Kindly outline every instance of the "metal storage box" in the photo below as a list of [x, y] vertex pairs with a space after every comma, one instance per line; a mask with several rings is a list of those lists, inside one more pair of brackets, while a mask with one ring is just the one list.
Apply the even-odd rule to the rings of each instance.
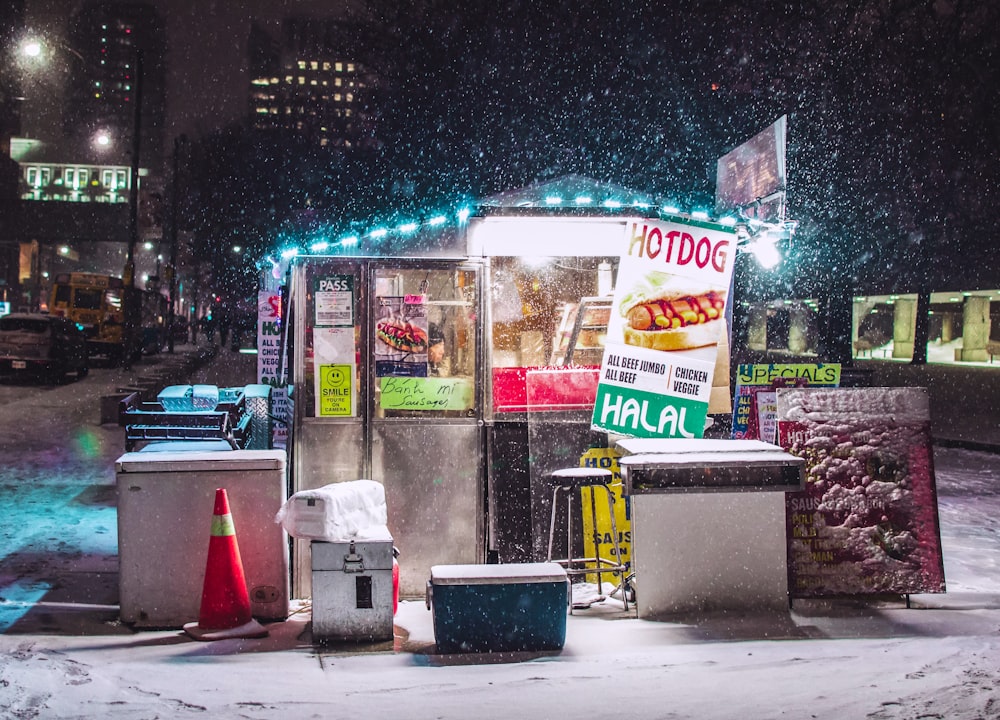
[[569, 586], [565, 569], [557, 563], [526, 563], [495, 565], [440, 565], [432, 567], [427, 589], [427, 606], [432, 610], [435, 639], [438, 652], [445, 653], [560, 650], [565, 641]]
[[124, 454], [116, 461], [118, 508], [120, 614], [122, 621], [144, 627], [178, 627], [198, 619], [211, 533], [215, 491], [221, 487], [227, 490], [254, 618], [262, 620], [285, 620], [289, 611], [288, 536], [273, 520], [285, 497], [285, 452], [281, 450], [203, 450], [204, 443], [172, 442], [149, 445], [143, 451]]
[[393, 544], [391, 538], [385, 540], [342, 542], [311, 541], [312, 583], [312, 628], [313, 640], [318, 642], [341, 641], [379, 641], [393, 639]]

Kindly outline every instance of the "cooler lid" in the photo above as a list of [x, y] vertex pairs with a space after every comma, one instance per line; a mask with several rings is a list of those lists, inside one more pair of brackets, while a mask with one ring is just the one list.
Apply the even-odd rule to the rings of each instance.
[[536, 563], [486, 564], [451, 565], [436, 565], [431, 567], [431, 582], [435, 585], [474, 585], [566, 582], [567, 578], [566, 570], [557, 563]]
[[[115, 463], [116, 473], [163, 472], [185, 472], [245, 470], [284, 470], [286, 462], [286, 454], [284, 450], [277, 449], [267, 450], [223, 450], [215, 451], [193, 450], [185, 451], [179, 448], [176, 452], [163, 448], [159, 448], [155, 451], [143, 451], [127, 453], [119, 457]], [[184, 443], [173, 443], [178, 447]]]

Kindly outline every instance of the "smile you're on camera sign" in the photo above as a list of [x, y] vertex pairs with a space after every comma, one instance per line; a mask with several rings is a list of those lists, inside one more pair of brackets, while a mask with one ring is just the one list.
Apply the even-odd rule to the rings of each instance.
[[725, 314], [736, 249], [735, 229], [709, 224], [638, 219], [627, 223], [592, 422], [593, 429], [629, 437], [699, 437], [703, 435], [720, 339], [726, 330]]

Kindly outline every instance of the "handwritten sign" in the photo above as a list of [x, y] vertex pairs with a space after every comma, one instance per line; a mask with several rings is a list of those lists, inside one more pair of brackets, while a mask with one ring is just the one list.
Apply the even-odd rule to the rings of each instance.
[[445, 411], [466, 410], [473, 407], [474, 395], [474, 387], [472, 381], [468, 378], [408, 377], [382, 377], [380, 381], [380, 390], [379, 403], [381, 408], [387, 410]]

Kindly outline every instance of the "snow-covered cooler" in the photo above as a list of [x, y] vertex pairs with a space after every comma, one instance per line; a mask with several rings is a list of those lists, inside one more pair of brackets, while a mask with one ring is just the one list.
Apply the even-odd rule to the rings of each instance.
[[433, 625], [437, 651], [443, 653], [525, 651], [550, 651], [562, 649], [565, 642], [569, 585], [565, 569], [557, 563], [524, 563], [492, 565], [436, 565], [431, 568], [431, 577], [427, 586], [427, 606], [433, 613]]

